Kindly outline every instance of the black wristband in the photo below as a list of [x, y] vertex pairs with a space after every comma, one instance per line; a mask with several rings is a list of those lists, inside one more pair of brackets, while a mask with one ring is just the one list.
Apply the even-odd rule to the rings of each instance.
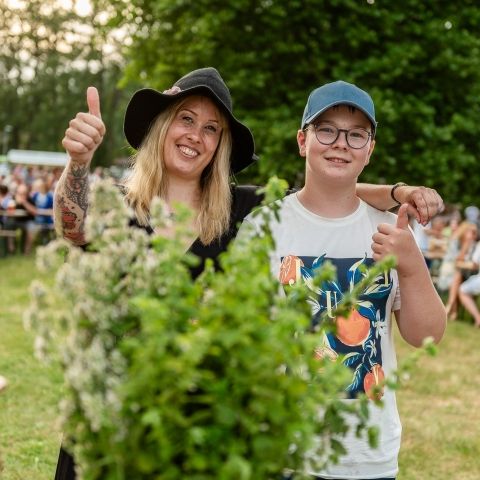
[[397, 188], [403, 186], [408, 186], [406, 183], [402, 182], [397, 182], [392, 188], [390, 194], [391, 192], [391, 198], [395, 201], [397, 205], [400, 205], [401, 203], [395, 197], [394, 193]]

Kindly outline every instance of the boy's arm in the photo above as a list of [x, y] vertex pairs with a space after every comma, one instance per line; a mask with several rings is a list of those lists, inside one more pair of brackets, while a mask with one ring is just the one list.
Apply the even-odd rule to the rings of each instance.
[[95, 88], [89, 87], [87, 91], [87, 97], [88, 113], [81, 112], [71, 121], [63, 139], [62, 143], [70, 158], [69, 162], [57, 184], [54, 197], [54, 216], [55, 226], [58, 234], [69, 240], [76, 245], [86, 244], [84, 227], [88, 208], [89, 178], [89, 167], [95, 151], [101, 143], [105, 134], [105, 126], [101, 118], [99, 94]]
[[446, 325], [446, 313], [445, 308], [433, 284], [424, 259], [408, 226], [407, 205], [403, 204], [400, 208], [396, 225], [382, 224], [378, 225], [378, 232], [373, 235], [373, 259], [377, 261], [388, 255], [395, 255], [397, 259], [397, 268], [401, 300], [401, 307], [395, 314], [400, 332], [403, 338], [410, 344], [417, 347], [421, 346], [423, 341], [427, 337], [432, 337], [436, 343], [440, 341], [444, 333]]
[[[443, 201], [439, 194], [433, 189], [421, 186], [396, 185], [378, 185], [358, 183], [356, 187], [356, 194], [363, 200], [374, 207], [380, 210], [388, 210], [400, 204], [406, 203], [409, 205], [408, 210], [409, 215], [414, 216], [421, 225], [426, 225], [436, 214], [441, 212], [444, 208]], [[393, 196], [391, 191], [395, 188]], [[398, 201], [397, 203], [394, 198]]]

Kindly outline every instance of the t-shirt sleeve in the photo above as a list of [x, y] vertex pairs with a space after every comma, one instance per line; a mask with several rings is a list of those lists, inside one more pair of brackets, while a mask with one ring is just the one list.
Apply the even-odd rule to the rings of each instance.
[[253, 218], [252, 215], [248, 215], [243, 221], [239, 228], [236, 239], [236, 241], [244, 241], [256, 236], [260, 234], [260, 226], [256, 218]]

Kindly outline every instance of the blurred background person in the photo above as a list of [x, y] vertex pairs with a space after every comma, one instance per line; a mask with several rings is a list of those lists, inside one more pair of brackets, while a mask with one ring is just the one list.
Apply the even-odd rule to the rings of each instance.
[[[7, 230], [12, 230], [14, 231], [18, 229], [21, 231], [20, 241], [24, 251], [27, 246], [27, 239], [29, 235], [29, 231], [35, 228], [34, 223], [34, 217], [36, 213], [36, 208], [29, 196], [29, 187], [23, 183], [18, 185], [12, 199], [9, 201], [5, 215], [4, 228]], [[16, 247], [15, 243], [16, 239], [12, 237], [8, 237], [8, 249], [9, 253], [14, 253]]]
[[452, 235], [448, 244], [447, 250], [440, 267], [439, 276], [437, 283], [438, 290], [448, 291], [448, 298], [446, 304], [447, 315], [450, 320], [456, 320], [458, 309], [458, 293], [460, 284], [476, 271], [475, 264], [472, 259], [478, 236], [478, 230], [477, 225], [464, 220], [459, 226]]

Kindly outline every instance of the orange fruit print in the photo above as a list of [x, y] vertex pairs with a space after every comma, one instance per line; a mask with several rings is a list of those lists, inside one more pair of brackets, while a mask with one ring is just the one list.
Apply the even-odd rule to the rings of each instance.
[[292, 285], [296, 283], [301, 277], [300, 267], [304, 265], [301, 259], [296, 256], [292, 255], [288, 255], [283, 258], [280, 268], [279, 276], [279, 280], [282, 285]]
[[370, 331], [370, 323], [369, 319], [361, 315], [356, 309], [352, 309], [348, 317], [346, 318], [339, 315], [336, 319], [336, 337], [344, 344], [350, 346], [355, 346], [363, 344], [368, 338]]
[[383, 387], [381, 387], [380, 391], [375, 391], [374, 387], [382, 384], [385, 378], [385, 375], [382, 367], [379, 363], [372, 366], [372, 371], [366, 374], [364, 380], [364, 389], [367, 397], [373, 400], [380, 400], [383, 396]]

